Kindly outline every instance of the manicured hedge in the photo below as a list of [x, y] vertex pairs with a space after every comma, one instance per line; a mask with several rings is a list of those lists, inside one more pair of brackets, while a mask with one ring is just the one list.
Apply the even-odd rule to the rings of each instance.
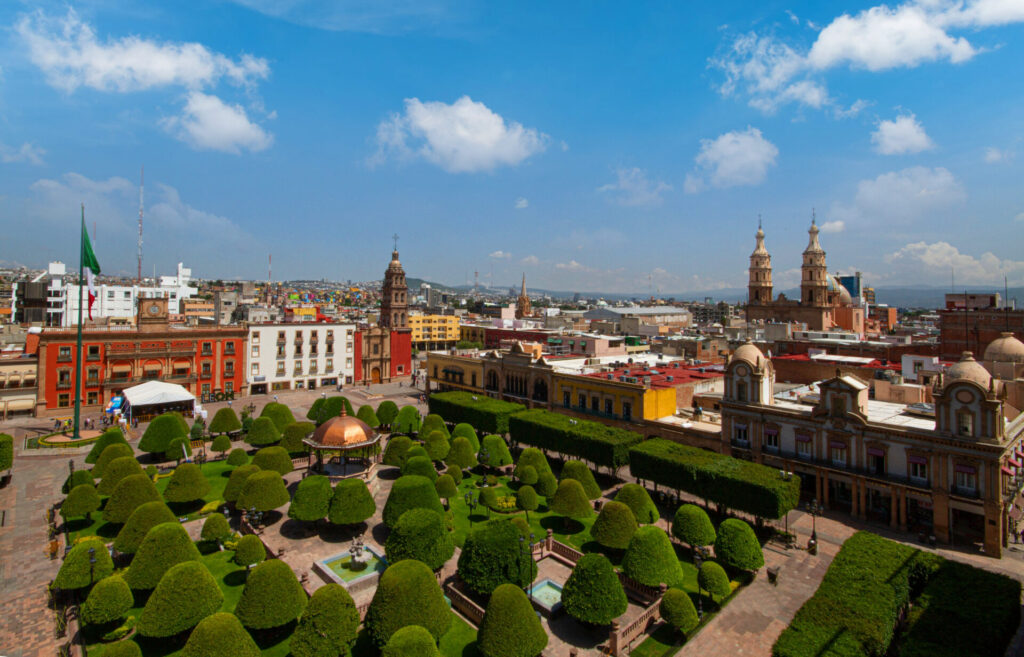
[[180, 415], [173, 413], [165, 413], [155, 418], [151, 421], [138, 444], [138, 448], [142, 451], [150, 453], [164, 453], [173, 439], [186, 437], [189, 432], [189, 428]]
[[351, 478], [340, 481], [334, 488], [328, 511], [328, 521], [333, 524], [344, 525], [354, 525], [365, 521], [374, 515], [376, 511], [376, 503], [367, 486], [365, 480], [358, 478]]
[[438, 475], [433, 462], [427, 457], [415, 456], [407, 460], [401, 471], [402, 476], [415, 475], [425, 477], [429, 479], [433, 482], [437, 479]]
[[284, 447], [279, 446], [263, 447], [256, 452], [251, 461], [252, 465], [258, 466], [265, 471], [275, 471], [283, 476], [293, 471], [293, 465], [290, 456]]
[[467, 423], [458, 423], [451, 432], [451, 436], [453, 440], [457, 437], [465, 437], [470, 443], [473, 449], [474, 453], [479, 451], [480, 445], [479, 439], [473, 426]]
[[[483, 438], [478, 456], [481, 464], [490, 467], [503, 467], [512, 463], [512, 459], [509, 451], [508, 446], [502, 437], [497, 435], [488, 435]], [[486, 458], [483, 457], [486, 452]]]
[[184, 463], [175, 468], [164, 492], [164, 497], [168, 502], [177, 503], [191, 502], [202, 499], [211, 489], [210, 483], [203, 474], [199, 465], [192, 463]]
[[4, 471], [10, 469], [13, 464], [13, 437], [7, 434], [0, 434], [0, 471]]
[[121, 553], [128, 554], [135, 554], [149, 530], [160, 524], [177, 522], [177, 518], [163, 501], [153, 501], [138, 506], [132, 513], [115, 538], [113, 545], [114, 549]]
[[[608, 558], [603, 555], [589, 552], [579, 559], [564, 586], [561, 599], [567, 614], [579, 621], [593, 625], [606, 625], [626, 612], [628, 604], [627, 598], [620, 580]], [[628, 509], [624, 509], [628, 515]]]
[[303, 441], [308, 435], [315, 431], [316, 425], [311, 422], [295, 422], [286, 426], [282, 433], [282, 438], [279, 444], [283, 448], [289, 453], [304, 452], [306, 448]]
[[[223, 493], [223, 498], [228, 502], [236, 503], [243, 490], [246, 480], [252, 475], [261, 471], [261, 467], [251, 464], [240, 465], [233, 470], [231, 472]], [[242, 450], [236, 450], [232, 452], [232, 456], [237, 453]]]
[[291, 500], [280, 473], [271, 470], [257, 472], [248, 477], [236, 502], [239, 509], [253, 509], [263, 512], [272, 510], [284, 505]]
[[402, 515], [409, 510], [415, 508], [424, 508], [443, 513], [443, 509], [432, 480], [426, 477], [415, 475], [403, 475], [395, 481], [389, 494], [382, 513], [382, 519], [386, 527], [394, 529]]
[[[97, 487], [97, 492], [102, 495], [107, 496], [111, 495], [123, 478], [133, 475], [141, 475], [144, 471], [132, 454], [127, 454], [113, 459], [104, 465], [102, 477]], [[107, 449], [106, 454], [120, 452], [123, 448], [131, 452], [131, 448], [126, 445], [113, 445]], [[104, 462], [102, 455], [97, 467]], [[96, 468], [92, 471], [95, 475]]]
[[399, 413], [399, 410], [395, 402], [390, 400], [382, 401], [376, 410], [376, 414], [382, 426], [390, 427], [391, 425], [396, 419]]
[[218, 435], [212, 440], [210, 447], [210, 451], [218, 452], [222, 455], [232, 450], [232, 443], [228, 435]]
[[407, 452], [411, 448], [413, 443], [409, 437], [402, 435], [397, 435], [391, 437], [388, 441], [382, 459], [383, 464], [401, 468], [404, 464], [407, 457]]
[[436, 641], [448, 631], [452, 621], [452, 614], [432, 571], [424, 563], [411, 559], [406, 559], [390, 566], [381, 576], [365, 619], [365, 627], [370, 637], [379, 648], [385, 646], [396, 631], [410, 625], [418, 625], [429, 631]]
[[232, 532], [227, 518], [223, 515], [219, 513], [212, 513], [204, 521], [200, 536], [202, 541], [222, 541], [231, 536]]
[[763, 551], [753, 530], [745, 521], [737, 518], [728, 518], [719, 525], [714, 545], [716, 559], [725, 566], [735, 570], [752, 572], [761, 568], [764, 564]]
[[638, 527], [635, 516], [628, 506], [616, 501], [608, 501], [603, 506], [590, 531], [593, 538], [601, 545], [614, 550], [625, 550], [629, 544]]
[[622, 486], [615, 496], [615, 501], [625, 504], [633, 513], [639, 524], [653, 524], [660, 518], [660, 514], [645, 488], [635, 483], [627, 483]]
[[445, 460], [446, 464], [450, 465], [454, 465], [461, 469], [471, 468], [477, 465], [476, 451], [473, 447], [469, 439], [464, 436], [457, 436], [452, 439], [451, 446]]
[[255, 447], [259, 447], [273, 445], [279, 442], [281, 438], [280, 430], [275, 424], [272, 418], [268, 417], [260, 417], [253, 420], [252, 424], [246, 435], [245, 440], [247, 443]]
[[358, 409], [356, 415], [357, 419], [362, 421], [372, 428], [379, 427], [381, 423], [372, 406], [365, 404]]
[[716, 538], [716, 533], [712, 523], [704, 509], [694, 504], [683, 504], [676, 511], [671, 530], [673, 535], [682, 542], [688, 544], [691, 548], [701, 546], [713, 545]]
[[459, 391], [432, 394], [428, 401], [429, 413], [441, 415], [447, 421], [453, 423], [468, 423], [478, 430], [496, 434], [507, 434], [510, 430], [510, 417], [527, 409], [524, 405], [493, 399], [486, 396]]
[[783, 481], [776, 469], [662, 439], [652, 439], [630, 448], [630, 473], [635, 477], [687, 492], [738, 511], [744, 511], [759, 517], [777, 519], [796, 507], [799, 499], [800, 483], [798, 475]]
[[292, 657], [321, 657], [325, 655], [348, 655], [349, 646], [356, 637], [360, 621], [359, 615], [354, 602], [347, 590], [338, 584], [331, 583], [317, 589], [310, 599], [290, 640], [289, 646]]
[[394, 632], [387, 644], [381, 651], [381, 657], [440, 657], [436, 639], [424, 628], [417, 625], [409, 625]]
[[470, 589], [482, 595], [489, 595], [502, 583], [511, 583], [521, 587], [533, 581], [537, 572], [537, 565], [529, 555], [523, 554], [520, 540], [521, 532], [509, 519], [496, 519], [477, 526], [467, 536], [458, 561], [458, 575]]
[[684, 633], [688, 632], [697, 626], [700, 620], [697, 611], [689, 594], [679, 588], [669, 588], [663, 597], [660, 606], [660, 611], [663, 619], [677, 630]]
[[581, 483], [587, 496], [590, 500], [598, 499], [602, 493], [600, 486], [597, 484], [593, 473], [587, 465], [581, 461], [577, 460], [568, 460], [564, 464], [560, 474], [561, 479], [574, 479]]
[[133, 590], [147, 590], [155, 588], [166, 573], [174, 566], [183, 562], [201, 560], [201, 555], [185, 529], [178, 522], [167, 522], [155, 526], [148, 532], [140, 545], [130, 566], [124, 575], [125, 580]]
[[111, 576], [100, 581], [93, 587], [81, 609], [81, 614], [84, 621], [90, 624], [101, 624], [110, 623], [122, 619], [134, 603], [134, 598], [130, 588], [120, 576]]
[[[65, 590], [72, 590], [84, 588], [109, 576], [113, 573], [114, 568], [112, 560], [105, 546], [101, 540], [96, 538], [90, 538], [73, 546], [61, 566], [53, 583], [54, 588]], [[92, 549], [95, 563], [90, 563], [90, 549]]]
[[591, 421], [574, 419], [562, 414], [541, 409], [534, 409], [513, 415], [509, 423], [512, 441], [571, 455], [599, 466], [615, 468], [628, 464], [630, 459], [629, 449], [643, 440], [643, 436], [635, 432]]
[[280, 627], [298, 618], [305, 609], [308, 599], [303, 588], [287, 563], [278, 559], [272, 559], [261, 563], [250, 571], [240, 598], [235, 610], [236, 615], [244, 626], [251, 629], [266, 629]]
[[[95, 464], [100, 456], [107, 447], [113, 444], [128, 444], [120, 428], [116, 427], [112, 427], [103, 432], [93, 445], [85, 460], [85, 464]], [[4, 470], [2, 459], [0, 457], [0, 470]], [[0, 445], [3, 445], [3, 434], [0, 434]]]
[[249, 461], [249, 457], [246, 451], [242, 448], [233, 448], [231, 451], [226, 460], [228, 465], [237, 466], [247, 465]]
[[286, 405], [276, 402], [272, 402], [265, 405], [261, 411], [259, 418], [268, 418], [272, 420], [279, 432], [284, 430], [284, 428], [296, 421], [291, 411]]
[[710, 560], [702, 562], [698, 575], [698, 582], [701, 588], [713, 596], [725, 597], [731, 592], [730, 582], [727, 574], [722, 566], [715, 562]]
[[297, 486], [288, 511], [288, 517], [303, 522], [315, 522], [327, 516], [329, 506], [333, 493], [329, 478], [323, 475], [311, 475], [301, 480]]
[[324, 423], [329, 419], [340, 415], [343, 407], [347, 415], [352, 416], [356, 415], [349, 400], [343, 396], [333, 396], [325, 399], [322, 398], [315, 400], [306, 416], [308, 419], [320, 424]]
[[91, 513], [99, 509], [101, 503], [100, 498], [96, 491], [95, 487], [90, 484], [84, 484], [74, 487], [60, 507], [60, 515], [66, 520], [69, 518], [83, 516], [89, 518]]
[[266, 559], [266, 549], [259, 536], [252, 534], [247, 534], [239, 539], [236, 545], [233, 560], [235, 563], [241, 566], [249, 567], [262, 562]]
[[634, 580], [647, 586], [656, 587], [663, 583], [670, 586], [682, 585], [684, 574], [669, 537], [662, 529], [655, 526], [646, 526], [640, 528], [635, 532], [623, 557], [622, 562], [623, 571]]
[[222, 604], [224, 597], [214, 578], [205, 565], [198, 561], [187, 561], [176, 565], [167, 571], [148, 600], [140, 616], [137, 628], [138, 633], [143, 636], [157, 638], [170, 637], [195, 627], [201, 620], [217, 612]]
[[136, 509], [147, 502], [160, 501], [161, 497], [152, 480], [144, 474], [135, 474], [123, 478], [114, 490], [103, 509], [103, 520], [112, 523], [125, 523]]
[[451, 534], [446, 528], [443, 515], [433, 510], [420, 508], [414, 508], [402, 514], [397, 523], [388, 536], [385, 545], [386, 556], [389, 563], [396, 563], [404, 559], [417, 559], [435, 571], [442, 567], [454, 553], [454, 542]]
[[234, 614], [219, 612], [203, 619], [192, 632], [181, 653], [181, 657], [219, 657], [227, 655], [234, 657], [260, 657], [262, 652]]
[[489, 600], [484, 616], [479, 626], [477, 647], [485, 657], [534, 657], [542, 652], [547, 645], [549, 639], [526, 594], [517, 586], [510, 584], [503, 584], [496, 589]]
[[211, 421], [209, 428], [209, 433], [219, 434], [223, 434], [241, 431], [242, 427], [240, 420], [234, 411], [231, 407], [226, 407], [218, 410]]
[[407, 434], [416, 433], [420, 430], [421, 418], [420, 413], [416, 407], [411, 405], [406, 405], [400, 409], [398, 415], [393, 423], [392, 432]]

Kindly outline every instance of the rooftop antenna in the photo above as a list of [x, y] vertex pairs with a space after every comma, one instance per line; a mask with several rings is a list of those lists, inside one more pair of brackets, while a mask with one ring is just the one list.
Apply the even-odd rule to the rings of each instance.
[[269, 289], [272, 279], [272, 253], [268, 253], [268, 275], [267, 284]]
[[397, 233], [394, 233], [392, 237], [394, 245], [393, 251], [397, 252], [398, 250], [398, 243], [399, 237]]
[[1003, 299], [1004, 307], [1005, 329], [1008, 333], [1010, 330], [1010, 326], [1008, 290], [1008, 278], [1004, 273], [1004, 301]]
[[138, 231], [137, 260], [137, 285], [141, 286], [141, 270], [143, 254], [142, 248], [143, 246], [143, 227], [144, 205], [144, 165], [140, 167], [140, 203], [139, 208]]
[[762, 228], [762, 217], [761, 213], [758, 213], [758, 229], [761, 230]]
[[478, 270], [474, 270], [474, 282], [473, 286], [474, 296], [477, 296], [479, 293]]

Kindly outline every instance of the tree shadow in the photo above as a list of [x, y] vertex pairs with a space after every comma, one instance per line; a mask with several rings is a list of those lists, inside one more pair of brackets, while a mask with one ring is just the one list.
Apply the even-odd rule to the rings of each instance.
[[[337, 525], [326, 523], [321, 526], [317, 535], [323, 541], [329, 543], [338, 543], [349, 542], [366, 531], [367, 527], [366, 523], [361, 523], [354, 525]], [[380, 524], [379, 527], [384, 525]]]
[[315, 524], [296, 520], [292, 518], [288, 518], [281, 525], [279, 529], [280, 534], [284, 537], [293, 540], [303, 540], [317, 536]]
[[139, 646], [143, 655], [147, 657], [160, 657], [174, 653], [182, 648], [191, 632], [187, 631], [171, 637], [155, 638], [144, 637], [136, 633], [132, 638]]
[[64, 524], [64, 529], [66, 532], [73, 533], [83, 530], [92, 525], [93, 521], [87, 519], [83, 517], [65, 520]]
[[548, 625], [552, 633], [566, 643], [587, 650], [591, 650], [608, 640], [611, 626], [597, 626], [580, 623], [566, 614], [562, 613], [555, 618], [550, 619]]
[[105, 539], [115, 539], [123, 526], [123, 524], [119, 523], [105, 522], [97, 527], [96, 534], [98, 536]]
[[613, 565], [617, 566], [621, 565], [621, 561], [626, 551], [607, 547], [594, 540], [590, 540], [581, 545], [581, 550], [585, 553], [597, 553], [606, 557]]
[[582, 532], [584, 528], [583, 522], [570, 518], [561, 516], [546, 516], [539, 521], [542, 528], [552, 530], [555, 534], [572, 535]]
[[241, 569], [232, 571], [224, 576], [223, 580], [224, 584], [231, 587], [235, 587], [244, 585], [247, 579], [249, 570], [243, 568]]
[[263, 513], [261, 523], [264, 528], [273, 526], [284, 518], [284, 514], [278, 510], [271, 510]]
[[261, 651], [265, 651], [274, 647], [290, 638], [297, 624], [297, 620], [293, 620], [286, 624], [273, 628], [258, 630], [251, 630], [250, 634]]
[[385, 466], [381, 468], [378, 468], [377, 473], [378, 477], [382, 480], [393, 481], [397, 479], [401, 476], [401, 472], [400, 468], [389, 466]]
[[200, 510], [206, 503], [203, 499], [184, 502], [168, 502], [167, 505], [174, 514], [178, 517], [183, 517]]

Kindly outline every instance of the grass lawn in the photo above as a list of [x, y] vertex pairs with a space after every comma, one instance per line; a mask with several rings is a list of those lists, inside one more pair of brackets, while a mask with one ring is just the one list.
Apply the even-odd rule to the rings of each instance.
[[[441, 654], [445, 657], [482, 657], [476, 646], [476, 631], [460, 616], [453, 613], [453, 621], [447, 633], [442, 636], [438, 647]], [[366, 631], [362, 629], [352, 650], [352, 657], [378, 657], [380, 653], [372, 643]]]
[[644, 641], [640, 644], [630, 653], [631, 657], [668, 657], [675, 654], [682, 646], [675, 643], [680, 637], [674, 628], [667, 624], [663, 624], [656, 630]]

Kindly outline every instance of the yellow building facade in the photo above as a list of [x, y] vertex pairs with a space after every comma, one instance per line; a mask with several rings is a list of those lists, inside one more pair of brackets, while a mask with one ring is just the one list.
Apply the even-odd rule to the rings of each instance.
[[437, 352], [431, 352], [427, 354], [426, 369], [428, 380], [435, 383], [435, 389], [442, 390], [461, 390], [475, 393], [484, 394], [483, 387], [483, 363], [480, 359]]
[[641, 384], [629, 383], [598, 377], [556, 373], [553, 378], [554, 394], [551, 405], [567, 410], [621, 420], [652, 420], [662, 417], [672, 415], [676, 412], [676, 397], [674, 388], [646, 388]]
[[460, 331], [459, 318], [452, 315], [410, 315], [407, 320], [412, 332], [411, 338], [412, 346], [417, 349], [424, 350], [444, 349], [453, 346], [460, 338]]

